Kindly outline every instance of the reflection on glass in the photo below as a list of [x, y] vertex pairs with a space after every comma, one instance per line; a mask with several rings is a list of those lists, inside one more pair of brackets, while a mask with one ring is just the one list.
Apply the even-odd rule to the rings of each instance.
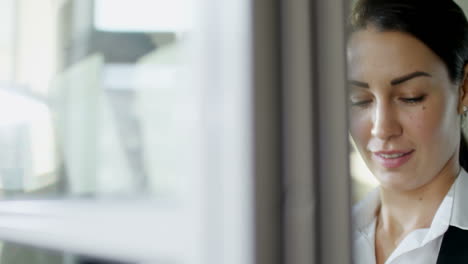
[[[184, 177], [200, 167], [200, 133], [203, 107], [201, 91], [194, 82], [191, 39], [195, 29], [190, 0], [166, 1], [87, 1], [0, 1], [0, 10], [9, 10], [9, 16], [2, 17], [1, 30], [10, 34], [0, 34], [0, 90], [0, 184], [3, 197], [33, 196], [77, 196], [154, 194], [174, 197], [184, 192]], [[128, 12], [130, 4], [133, 12]]]
[[52, 120], [50, 111], [44, 102], [23, 96], [15, 92], [13, 88], [5, 86], [0, 86], [0, 143], [2, 147], [0, 150], [0, 176], [2, 189], [4, 194], [27, 192], [39, 192], [43, 189], [49, 187], [57, 181], [54, 133], [52, 129]]
[[[177, 32], [186, 31], [192, 27], [192, 7], [188, 6], [192, 2], [185, 0], [174, 0], [170, 1], [160, 0], [122, 0], [118, 1], [112, 0], [95, 0], [94, 17], [94, 23], [96, 28], [103, 31], [144, 32]], [[132, 13], [127, 11], [132, 9]]]
[[10, 242], [0, 242], [0, 263], [5, 264], [131, 264], [134, 262], [128, 262], [87, 256], [83, 256], [34, 247]]

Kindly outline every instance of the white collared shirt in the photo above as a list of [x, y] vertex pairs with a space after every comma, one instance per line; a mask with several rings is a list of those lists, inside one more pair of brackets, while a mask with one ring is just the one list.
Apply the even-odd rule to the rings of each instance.
[[[436, 263], [444, 234], [451, 225], [468, 231], [468, 173], [462, 169], [460, 173], [439, 207], [429, 228], [419, 229], [413, 231], [406, 236], [386, 260], [385, 264], [427, 264]], [[379, 191], [378, 188], [371, 193], [353, 209], [354, 233], [354, 263], [361, 264], [375, 264], [375, 236], [376, 212], [380, 205]]]

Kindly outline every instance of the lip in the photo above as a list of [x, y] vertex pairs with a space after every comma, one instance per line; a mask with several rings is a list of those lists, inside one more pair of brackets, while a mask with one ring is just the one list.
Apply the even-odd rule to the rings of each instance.
[[[410, 160], [413, 155], [414, 151], [415, 150], [404, 151], [394, 150], [392, 151], [383, 151], [373, 152], [372, 155], [375, 161], [377, 161], [379, 164], [388, 169], [394, 169], [400, 167]], [[382, 154], [386, 155], [397, 154], [403, 154], [402, 156], [395, 158], [386, 158], [382, 156]]]

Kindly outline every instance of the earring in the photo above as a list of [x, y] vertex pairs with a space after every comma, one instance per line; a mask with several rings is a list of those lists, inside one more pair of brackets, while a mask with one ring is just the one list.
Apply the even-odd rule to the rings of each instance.
[[465, 115], [468, 111], [468, 106], [463, 106], [463, 111]]

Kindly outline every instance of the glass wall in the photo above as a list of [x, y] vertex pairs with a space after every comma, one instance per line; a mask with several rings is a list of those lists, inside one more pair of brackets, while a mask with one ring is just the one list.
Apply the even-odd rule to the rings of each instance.
[[[253, 221], [251, 121], [250, 8], [248, 1], [175, 0], [0, 0], [0, 215], [0, 237], [4, 255], [33, 256], [28, 261], [19, 262], [7, 256], [1, 263], [114, 263], [100, 260], [112, 259], [142, 263], [251, 263], [253, 256], [252, 226]], [[42, 248], [53, 249], [66, 255], [48, 256], [44, 262], [41, 254], [27, 252], [43, 252]], [[88, 261], [84, 258], [69, 258], [67, 254], [97, 257], [98, 261]], [[33, 245], [41, 249], [29, 250], [24, 245]]]
[[201, 160], [201, 126], [203, 107], [203, 94], [194, 76], [196, 68], [193, 58], [196, 47], [193, 42], [196, 30], [192, 0], [169, 1], [49, 1], [5, 0], [0, 2], [2, 13], [0, 48], [0, 90], [1, 94], [0, 129], [0, 174], [2, 194], [6, 197], [47, 197], [111, 195], [140, 195], [177, 196], [184, 192], [184, 177], [199, 169]]
[[47, 249], [14, 243], [3, 243], [0, 252], [0, 260], [2, 263], [21, 264], [31, 263], [38, 264], [135, 264], [135, 262], [124, 262], [113, 259], [95, 258], [97, 257], [79, 255]]

